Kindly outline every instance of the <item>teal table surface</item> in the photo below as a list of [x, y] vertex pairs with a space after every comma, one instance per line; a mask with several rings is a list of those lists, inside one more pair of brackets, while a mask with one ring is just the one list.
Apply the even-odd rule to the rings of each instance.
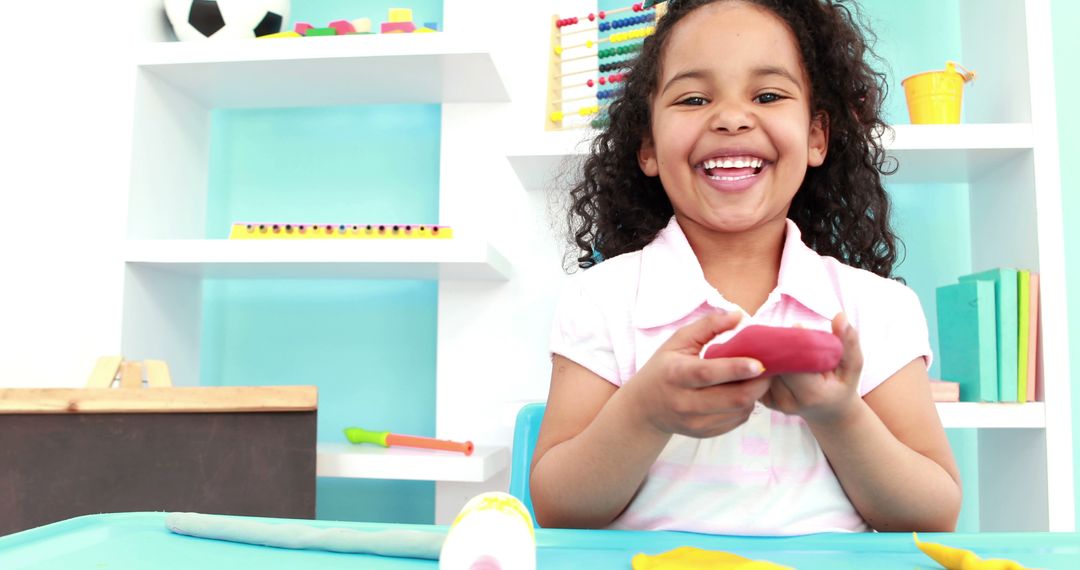
[[[176, 535], [164, 528], [165, 513], [119, 513], [79, 517], [0, 538], [0, 569], [89, 569], [93, 570], [255, 568], [269, 570], [303, 568], [334, 569], [380, 569], [437, 568], [437, 561], [273, 548]], [[739, 537], [700, 535], [689, 533], [538, 529], [538, 569], [628, 569], [635, 553], [657, 554], [683, 545], [731, 552], [754, 559], [763, 559], [805, 570], [821, 569], [902, 570], [941, 568], [915, 548], [910, 533], [824, 534], [795, 537]], [[1080, 569], [1080, 533], [1025, 533], [927, 534], [920, 539], [973, 550], [984, 558], [1009, 558], [1029, 567], [1068, 570]], [[270, 519], [251, 519], [267, 522], [286, 522], [362, 530], [407, 529], [440, 532], [446, 528], [436, 526]]]

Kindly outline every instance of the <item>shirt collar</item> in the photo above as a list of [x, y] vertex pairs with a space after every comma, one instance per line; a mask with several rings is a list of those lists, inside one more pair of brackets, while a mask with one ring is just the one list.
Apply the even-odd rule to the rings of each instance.
[[[720, 305], [720, 296], [705, 279], [697, 258], [676, 219], [672, 217], [668, 224], [642, 251], [638, 287], [632, 322], [636, 328], [643, 329], [668, 325], [684, 318], [703, 304]], [[840, 310], [834, 282], [824, 264], [824, 259], [802, 242], [800, 232], [795, 223], [788, 219], [777, 287], [770, 299], [777, 293], [794, 299], [824, 318], [831, 320]]]
[[777, 293], [791, 297], [823, 318], [831, 321], [841, 310], [841, 304], [838, 297], [838, 285], [832, 272], [828, 270], [826, 263], [830, 258], [821, 256], [802, 241], [800, 230], [792, 220], [787, 219], [785, 242], [778, 277]]

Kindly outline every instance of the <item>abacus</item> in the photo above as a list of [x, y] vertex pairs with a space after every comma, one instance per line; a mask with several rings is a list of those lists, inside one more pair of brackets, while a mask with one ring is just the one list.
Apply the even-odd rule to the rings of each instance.
[[[607, 106], [620, 90], [618, 85], [625, 78], [622, 72], [641, 49], [644, 38], [654, 33], [656, 21], [666, 12], [666, 3], [652, 0], [608, 11], [599, 11], [585, 16], [561, 18], [556, 15], [552, 19], [545, 129], [550, 131], [584, 127], [603, 128], [607, 123]], [[625, 13], [633, 13], [628, 16], [618, 16]]]
[[233, 223], [228, 239], [239, 240], [301, 239], [447, 239], [453, 238], [452, 228], [445, 226], [409, 224], [302, 224], [280, 223]]

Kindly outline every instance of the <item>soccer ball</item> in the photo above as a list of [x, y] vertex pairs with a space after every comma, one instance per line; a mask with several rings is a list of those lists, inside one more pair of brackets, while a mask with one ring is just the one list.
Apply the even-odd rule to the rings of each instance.
[[290, 7], [290, 0], [164, 0], [165, 12], [178, 39], [185, 41], [212, 39], [232, 39], [251, 38], [280, 32], [287, 21]]

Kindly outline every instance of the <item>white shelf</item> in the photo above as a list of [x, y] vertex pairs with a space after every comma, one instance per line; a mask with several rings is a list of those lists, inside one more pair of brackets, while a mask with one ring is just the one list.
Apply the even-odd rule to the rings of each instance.
[[977, 403], [961, 402], [959, 403], [937, 403], [937, 410], [945, 428], [1018, 428], [1037, 429], [1046, 427], [1045, 405], [1041, 402], [1025, 403]]
[[[963, 124], [959, 125], [895, 125], [893, 137], [886, 133], [884, 140], [888, 153], [899, 161], [899, 171], [885, 178], [886, 184], [911, 183], [965, 183], [993, 166], [1030, 151], [1035, 144], [1031, 124]], [[508, 159], [525, 189], [533, 191], [549, 189], [556, 175], [564, 175], [588, 153], [588, 142], [582, 142], [591, 132], [587, 130], [581, 129], [538, 134], [530, 140], [511, 149]]]
[[977, 178], [993, 167], [1032, 150], [1034, 146], [1034, 136], [1031, 124], [964, 124], [960, 125], [898, 125], [894, 127], [895, 140], [886, 135], [884, 141], [889, 155], [899, 160], [899, 168], [896, 173], [885, 178], [885, 184], [914, 183], [964, 183]]
[[417, 480], [464, 482], [484, 482], [508, 467], [510, 455], [507, 447], [487, 446], [477, 446], [469, 457], [457, 452], [427, 450], [399, 447], [385, 448], [373, 445], [355, 445], [347, 443], [318, 443], [316, 476], [325, 477]]
[[524, 188], [529, 191], [545, 191], [550, 189], [560, 176], [573, 178], [580, 170], [579, 166], [589, 152], [589, 138], [597, 133], [590, 129], [567, 129], [569, 130], [542, 133], [532, 137], [521, 136], [506, 156]]
[[136, 59], [138, 66], [188, 95], [208, 108], [242, 108], [297, 107], [383, 103], [508, 102], [509, 94], [490, 53], [475, 42], [445, 32], [423, 34], [381, 34], [326, 37], [192, 42], [149, 42], [142, 45]]
[[508, 280], [512, 268], [507, 259], [485, 241], [455, 237], [450, 239], [430, 240], [250, 240], [131, 240], [126, 243], [125, 260], [129, 265], [143, 266], [211, 278], [262, 278], [423, 279]]

